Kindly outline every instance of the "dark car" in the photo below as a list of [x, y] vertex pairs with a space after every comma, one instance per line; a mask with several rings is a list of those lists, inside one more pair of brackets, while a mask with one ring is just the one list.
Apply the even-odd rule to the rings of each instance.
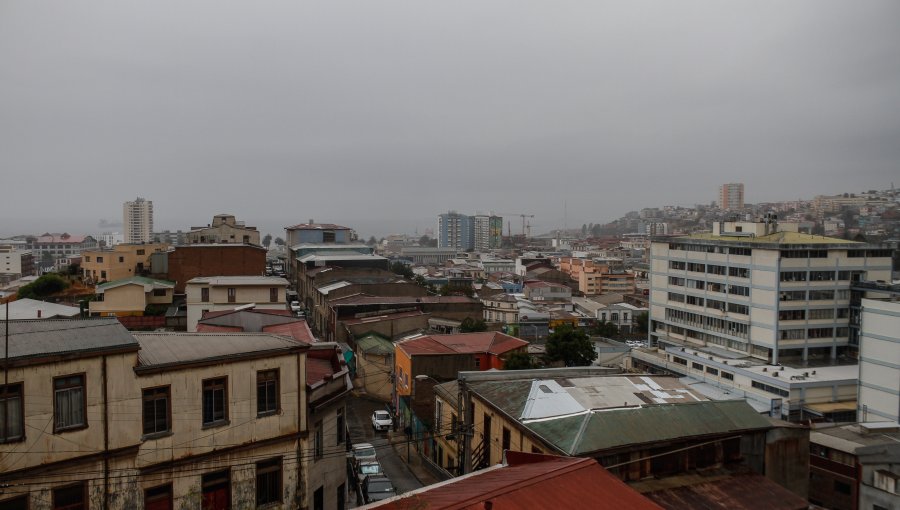
[[392, 497], [396, 495], [396, 491], [389, 478], [382, 475], [378, 476], [369, 475], [363, 480], [363, 495], [366, 504], [384, 500]]

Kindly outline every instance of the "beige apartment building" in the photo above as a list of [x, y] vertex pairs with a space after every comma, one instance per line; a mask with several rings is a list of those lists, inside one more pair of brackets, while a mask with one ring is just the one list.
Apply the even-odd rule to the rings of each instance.
[[151, 241], [153, 230], [153, 203], [138, 196], [134, 201], [124, 202], [123, 207], [124, 243], [146, 243]]
[[252, 276], [216, 276], [212, 277], [197, 277], [188, 281], [185, 288], [187, 309], [187, 329], [190, 333], [196, 331], [197, 323], [202, 317], [204, 312], [227, 310], [232, 310], [239, 306], [252, 305], [257, 308], [283, 310], [287, 309], [286, 297], [287, 279], [276, 277]]
[[94, 317], [123, 316], [143, 316], [149, 305], [156, 305], [163, 306], [172, 304], [174, 295], [174, 282], [143, 277], [131, 277], [98, 285], [96, 289], [96, 300], [89, 302], [90, 315]]
[[88, 250], [82, 252], [82, 259], [81, 266], [84, 283], [95, 284], [109, 282], [146, 274], [150, 269], [150, 258], [155, 253], [168, 251], [169, 245], [164, 243], [142, 243], [140, 244], [119, 244], [110, 249]]
[[223, 244], [232, 243], [260, 245], [260, 233], [256, 227], [248, 227], [242, 222], [237, 221], [234, 215], [226, 214], [219, 214], [213, 217], [212, 223], [204, 227], [192, 227], [187, 236], [189, 244]]
[[[343, 435], [321, 436], [328, 426], [339, 427], [344, 414], [343, 397], [348, 389], [334, 344], [319, 346], [309, 369], [309, 345], [267, 333], [144, 333], [133, 335], [113, 318], [72, 321], [11, 321], [9, 384], [3, 388], [8, 411], [0, 422], [0, 480], [3, 484], [0, 508], [86, 509], [90, 508], [168, 510], [175, 508], [325, 508], [331, 510], [343, 508], [337, 489], [346, 483], [346, 470], [334, 470], [336, 451], [343, 469], [344, 450]], [[310, 429], [309, 416], [316, 416], [315, 429]]]

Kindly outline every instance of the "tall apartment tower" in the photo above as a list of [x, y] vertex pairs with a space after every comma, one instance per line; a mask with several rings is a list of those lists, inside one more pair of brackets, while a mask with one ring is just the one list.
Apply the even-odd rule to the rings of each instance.
[[123, 206], [124, 238], [124, 243], [145, 243], [152, 241], [153, 223], [153, 207], [152, 202], [138, 196], [137, 200], [125, 202]]
[[498, 249], [501, 247], [502, 233], [502, 217], [490, 215], [477, 215], [470, 218], [474, 223], [474, 249], [477, 251], [487, 251], [493, 249]]
[[455, 212], [450, 210], [448, 213], [440, 214], [438, 220], [438, 245], [442, 248], [453, 248], [460, 251], [469, 251], [475, 249], [475, 224], [473, 217]]
[[653, 241], [651, 247], [650, 342], [661, 347], [714, 348], [733, 357], [748, 356], [776, 364], [782, 361], [834, 361], [845, 356], [854, 357], [859, 343], [851, 334], [851, 284], [856, 281], [889, 280], [891, 273], [891, 250], [880, 246], [795, 232], [797, 224], [780, 226], [768, 217], [766, 222], [724, 222], [715, 224], [713, 232]]
[[727, 183], [729, 184], [724, 184], [719, 187], [719, 196], [718, 205], [720, 209], [727, 210], [744, 209], [744, 183]]

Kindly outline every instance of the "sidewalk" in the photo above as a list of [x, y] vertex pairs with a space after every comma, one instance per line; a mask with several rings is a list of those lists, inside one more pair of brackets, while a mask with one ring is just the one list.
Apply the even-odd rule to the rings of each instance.
[[391, 433], [391, 441], [394, 450], [398, 457], [404, 461], [408, 469], [423, 486], [431, 485], [442, 481], [444, 481], [435, 474], [412, 444], [408, 446], [404, 440], [406, 436], [401, 432]]

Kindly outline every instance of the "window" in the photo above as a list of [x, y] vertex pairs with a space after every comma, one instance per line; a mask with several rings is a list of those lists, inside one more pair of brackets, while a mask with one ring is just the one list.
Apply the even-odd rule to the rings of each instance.
[[734, 380], [734, 376], [732, 373], [726, 372], [722, 371], [724, 372], [721, 372], [721, 377], [724, 379], [730, 380]]
[[99, 256], [95, 258], [97, 263], [102, 263], [104, 262], [104, 258], [102, 256]]
[[231, 288], [227, 288], [227, 301], [230, 303], [235, 303], [236, 301], [236, 288], [232, 287]]
[[680, 270], [684, 270], [686, 266], [685, 262], [679, 261], [670, 261], [669, 264], [669, 268], [671, 269]]
[[217, 378], [202, 381], [203, 392], [202, 407], [202, 420], [203, 425], [217, 425], [222, 424], [227, 421], [227, 378]]
[[282, 457], [272, 459], [256, 463], [256, 502], [257, 506], [280, 503], [282, 499]]
[[274, 287], [270, 288], [270, 302], [278, 302], [278, 289], [277, 287]]
[[509, 429], [503, 426], [502, 431], [502, 451], [506, 451], [510, 450], [511, 444], [511, 433]]
[[807, 281], [807, 272], [803, 271], [786, 271], [780, 273], [780, 281], [785, 282], [790, 282]]
[[145, 255], [145, 249], [138, 249], [136, 252], [137, 255]]
[[201, 506], [201, 510], [228, 510], [230, 507], [230, 472], [226, 470], [201, 475], [201, 487], [202, 491]]
[[692, 369], [697, 370], [702, 372], [704, 367], [702, 366], [704, 365], [694, 362], [692, 362], [691, 367]]
[[208, 302], [210, 301], [209, 294], [209, 288], [207, 287], [201, 289], [201, 302]]
[[120, 256], [119, 258], [118, 256], [118, 262], [120, 263], [124, 263], [124, 257]]
[[81, 374], [56, 378], [54, 380], [54, 432], [82, 428], [87, 426], [86, 415], [85, 382], [85, 376]]
[[322, 421], [318, 421], [315, 425], [314, 450], [314, 458], [317, 460], [323, 458], [323, 426]]
[[835, 271], [811, 271], [809, 274], [810, 281], [831, 281], [835, 280]]
[[327, 230], [322, 232], [323, 234], [323, 243], [332, 243], [336, 242], [336, 235], [335, 231], [331, 230]]
[[729, 267], [728, 274], [733, 277], [750, 278], [749, 269], [745, 268], [733, 267]]
[[28, 501], [29, 497], [27, 494], [21, 496], [6, 500], [0, 501], [0, 507], [4, 510], [28, 510]]
[[166, 289], [153, 289], [152, 295], [156, 297], [165, 297], [166, 295]]
[[475, 359], [475, 366], [476, 368], [480, 368], [481, 364], [481, 358], [476, 356]]
[[686, 366], [687, 366], [687, 360], [677, 357], [673, 357], [673, 362], [679, 364]]
[[164, 433], [170, 431], [170, 386], [146, 389], [143, 390], [143, 435]]
[[707, 366], [706, 368], [706, 372], [714, 376], [717, 376], [718, 374], [718, 370], [715, 368]]
[[166, 485], [160, 486], [144, 490], [144, 510], [173, 510], [173, 498], [172, 487], [171, 483]]
[[6, 443], [24, 440], [23, 386], [22, 382], [5, 386], [0, 386], [0, 443]]
[[90, 262], [91, 260], [90, 261], [90, 256], [86, 255], [84, 257], [84, 262]]
[[344, 418], [344, 408], [342, 407], [337, 409], [336, 416], [336, 445], [340, 445], [345, 443], [346, 437], [346, 428]]
[[82, 482], [75, 485], [54, 489], [52, 493], [53, 502], [52, 506], [54, 510], [83, 510], [87, 508], [86, 487], [86, 483]]
[[258, 416], [269, 415], [277, 412], [280, 406], [279, 397], [279, 374], [278, 370], [257, 371], [257, 412]]
[[324, 487], [319, 487], [314, 493], [314, 497], [313, 510], [324, 510]]

